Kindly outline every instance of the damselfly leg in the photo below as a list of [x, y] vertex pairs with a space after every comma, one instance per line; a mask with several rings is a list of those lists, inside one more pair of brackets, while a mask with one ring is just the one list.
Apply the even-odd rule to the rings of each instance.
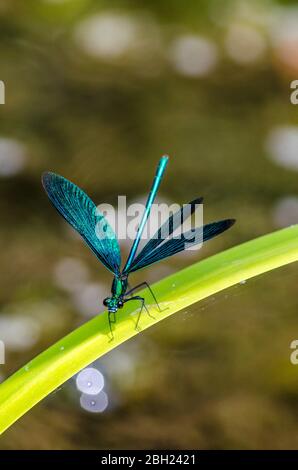
[[116, 323], [116, 313], [114, 312], [108, 312], [108, 318], [110, 333], [111, 337], [110, 341], [112, 341], [114, 338], [114, 336], [112, 328], [112, 323]]
[[146, 308], [145, 300], [143, 297], [139, 296], [134, 296], [130, 298], [125, 300], [125, 302], [128, 302], [133, 300], [137, 300], [141, 302], [141, 306], [140, 310], [138, 314], [137, 320], [135, 325], [135, 329], [138, 330], [139, 330], [139, 323], [142, 312], [145, 307], [145, 309], [149, 317], [155, 319], [150, 313], [147, 307]]
[[125, 296], [130, 295], [135, 291], [139, 289], [144, 286], [147, 287], [151, 294], [157, 307], [160, 313], [161, 312], [163, 311], [160, 307], [155, 295], [150, 285], [145, 281], [132, 288], [127, 292], [126, 292]]

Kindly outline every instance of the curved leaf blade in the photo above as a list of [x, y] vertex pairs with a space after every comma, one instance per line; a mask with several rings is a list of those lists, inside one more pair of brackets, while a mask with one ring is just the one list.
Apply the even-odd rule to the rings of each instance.
[[[135, 318], [130, 315], [136, 307], [130, 301], [123, 310], [119, 312], [113, 341], [109, 342], [107, 317], [106, 313], [97, 316], [56, 343], [19, 370], [0, 385], [0, 433], [4, 432], [9, 427], [36, 404], [84, 367], [138, 333], [134, 327]], [[245, 243], [210, 257], [164, 279], [153, 286], [156, 295], [161, 305], [168, 308], [161, 313], [156, 312], [155, 307], [149, 306], [155, 319], [143, 314], [141, 324], [143, 330], [157, 323], [163, 319], [188, 306], [218, 292], [242, 281], [298, 260], [298, 224]], [[152, 301], [147, 291], [142, 292], [148, 304]]]

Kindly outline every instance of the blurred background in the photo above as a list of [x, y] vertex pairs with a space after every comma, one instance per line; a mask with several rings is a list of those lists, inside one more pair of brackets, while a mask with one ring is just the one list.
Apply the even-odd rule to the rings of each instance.
[[[101, 302], [110, 290], [111, 277], [51, 206], [39, 182], [42, 171], [52, 170], [79, 184], [98, 203], [117, 204], [117, 195], [126, 195], [131, 202], [144, 200], [158, 160], [164, 152], [172, 157], [159, 194], [159, 201], [184, 203], [202, 194], [205, 198], [204, 222], [229, 217], [237, 218], [237, 224], [228, 232], [207, 244], [201, 251], [178, 256], [132, 276], [132, 282], [155, 281], [194, 262], [242, 242], [297, 222], [298, 214], [298, 109], [290, 101], [290, 82], [298, 78], [298, 3], [293, 1], [241, 0], [158, 0], [114, 0], [0, 0], [0, 78], [5, 84], [5, 105], [0, 106], [0, 243], [0, 338], [6, 342], [6, 364], [0, 366], [1, 381], [54, 342], [102, 310]], [[0, 449], [33, 449], [242, 448], [298, 448], [298, 367], [290, 364], [291, 342], [298, 338], [297, 266], [292, 265], [243, 283], [167, 319], [102, 358], [39, 404], [0, 438]], [[87, 392], [91, 381], [97, 392], [91, 398]], [[127, 254], [129, 246], [124, 243], [121, 250]]]

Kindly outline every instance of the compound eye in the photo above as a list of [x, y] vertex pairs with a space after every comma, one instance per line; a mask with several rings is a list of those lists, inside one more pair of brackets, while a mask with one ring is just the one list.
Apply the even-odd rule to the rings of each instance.
[[109, 303], [109, 299], [107, 298], [106, 297], [103, 301], [103, 305], [107, 307]]
[[118, 303], [118, 307], [121, 308], [123, 307], [123, 301], [119, 301]]

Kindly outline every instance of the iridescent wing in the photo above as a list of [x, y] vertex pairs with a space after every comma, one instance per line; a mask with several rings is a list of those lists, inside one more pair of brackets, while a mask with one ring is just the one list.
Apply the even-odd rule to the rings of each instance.
[[174, 237], [162, 243], [149, 252], [145, 251], [146, 246], [135, 259], [130, 267], [129, 272], [134, 272], [159, 261], [169, 257], [188, 248], [190, 244], [194, 245], [209, 240], [223, 232], [229, 228], [236, 222], [233, 218], [220, 221], [205, 225], [194, 230], [189, 231], [177, 238]]
[[[133, 262], [133, 265], [137, 264], [140, 260], [144, 259], [154, 250], [160, 245], [175, 232], [175, 230], [181, 226], [195, 211], [198, 205], [202, 204], [203, 198], [201, 197], [194, 200], [183, 206], [166, 220], [153, 236], [146, 244], [137, 256]], [[130, 269], [122, 271], [124, 274], [131, 271]]]
[[50, 200], [56, 209], [71, 226], [80, 234], [96, 256], [105, 266], [108, 269], [115, 274], [120, 274], [121, 257], [119, 244], [115, 234], [102, 213], [98, 211], [96, 206], [86, 193], [77, 186], [65, 178], [54, 173], [48, 172], [43, 174], [42, 179], [43, 186]]

